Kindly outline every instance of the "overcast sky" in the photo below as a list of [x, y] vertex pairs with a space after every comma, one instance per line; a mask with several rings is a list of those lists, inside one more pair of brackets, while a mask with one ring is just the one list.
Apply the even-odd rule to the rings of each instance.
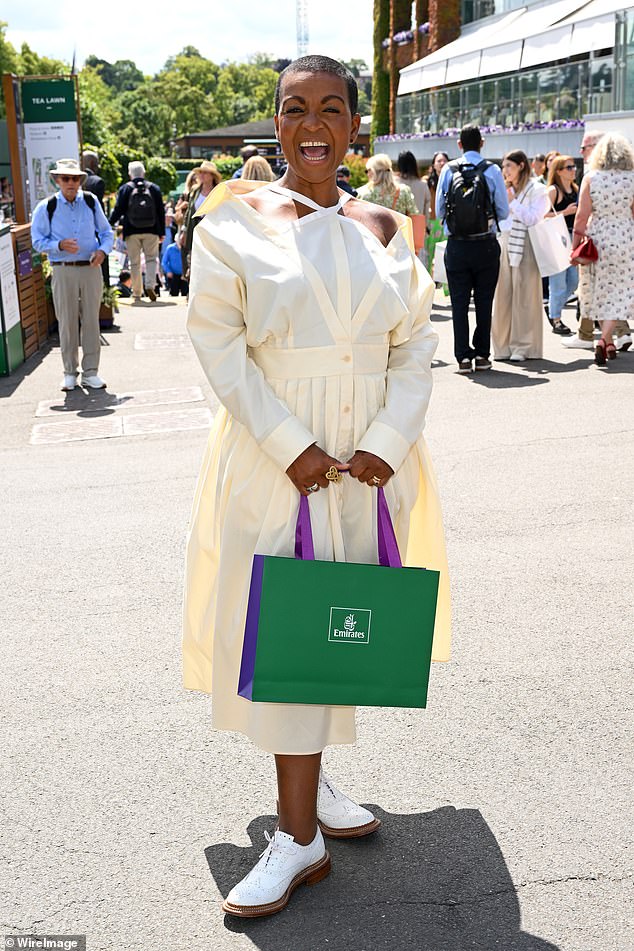
[[[39, 54], [71, 61], [75, 46], [79, 65], [90, 53], [112, 62], [118, 59], [132, 59], [145, 74], [153, 74], [161, 68], [167, 57], [192, 44], [205, 56], [215, 61], [244, 60], [254, 52], [264, 52], [277, 57], [296, 58], [296, 0], [254, 0], [250, 3], [238, 3], [225, 0], [188, 0], [181, 4], [172, 0], [156, 0], [149, 4], [118, 0], [95, 4], [77, 4], [76, 0], [30, 0], [11, 4], [1, 17], [8, 21], [7, 37], [18, 50], [24, 40]], [[371, 66], [373, 0], [308, 0], [310, 42], [308, 51], [345, 59], [362, 58]]]

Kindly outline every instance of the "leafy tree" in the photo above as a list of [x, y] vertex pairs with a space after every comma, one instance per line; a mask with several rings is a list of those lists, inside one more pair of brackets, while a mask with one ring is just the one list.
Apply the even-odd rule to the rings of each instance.
[[112, 99], [112, 93], [101, 76], [97, 67], [84, 66], [78, 77], [83, 140], [95, 143], [99, 147], [106, 144], [111, 135], [110, 131], [117, 115], [117, 111]]
[[[5, 38], [5, 32], [7, 25], [5, 21], [0, 21], [0, 74], [5, 73], [17, 73], [17, 54], [12, 44]], [[4, 118], [6, 114], [4, 97], [0, 96], [0, 118]]]
[[15, 73], [17, 68], [17, 54], [12, 44], [6, 39], [5, 32], [8, 24], [4, 21], [0, 21], [0, 73]]
[[118, 93], [133, 90], [144, 82], [143, 74], [132, 60], [118, 60], [112, 64], [106, 60], [100, 59], [92, 55], [86, 58], [85, 64], [98, 71], [106, 84]]
[[269, 68], [260, 68], [250, 64], [240, 64], [230, 63], [221, 70], [215, 97], [215, 102], [221, 117], [221, 125], [230, 125], [270, 117], [274, 110], [274, 92], [278, 76], [276, 72]]
[[354, 58], [347, 61], [342, 61], [356, 79], [360, 76], [361, 72], [367, 72], [368, 68], [367, 63], [362, 59]]
[[112, 125], [113, 132], [123, 141], [136, 148], [142, 149], [148, 154], [160, 155], [168, 153], [172, 124], [172, 109], [158, 98], [151, 83], [147, 83], [133, 91], [123, 92], [116, 100], [117, 115]]
[[40, 56], [32, 50], [26, 42], [22, 44], [20, 53], [18, 57], [18, 70], [21, 75], [50, 75], [67, 74], [71, 71], [68, 64], [58, 60]]
[[189, 58], [193, 57], [202, 58], [200, 52], [194, 47], [188, 44], [178, 55], [169, 57], [166, 62], [164, 68], [165, 70], [169, 70], [173, 69], [177, 59], [181, 57]]

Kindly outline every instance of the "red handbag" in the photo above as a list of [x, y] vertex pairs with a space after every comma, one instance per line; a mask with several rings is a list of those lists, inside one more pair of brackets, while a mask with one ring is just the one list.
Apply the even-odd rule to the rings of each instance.
[[597, 261], [599, 257], [597, 247], [589, 236], [585, 235], [580, 243], [571, 253], [570, 261], [572, 265], [584, 265], [593, 263]]

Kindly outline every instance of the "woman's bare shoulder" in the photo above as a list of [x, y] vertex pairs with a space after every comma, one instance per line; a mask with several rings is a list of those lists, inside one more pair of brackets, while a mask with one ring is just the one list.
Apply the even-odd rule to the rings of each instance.
[[360, 222], [372, 232], [384, 246], [388, 245], [399, 229], [401, 223], [400, 218], [389, 209], [363, 200], [353, 198], [346, 202], [343, 211], [344, 215]]

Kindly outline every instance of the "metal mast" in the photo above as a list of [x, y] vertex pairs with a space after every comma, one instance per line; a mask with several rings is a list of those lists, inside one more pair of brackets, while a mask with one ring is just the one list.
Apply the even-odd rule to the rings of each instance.
[[296, 18], [297, 40], [297, 57], [301, 57], [307, 55], [308, 51], [309, 36], [308, 15], [308, 0], [296, 0]]

